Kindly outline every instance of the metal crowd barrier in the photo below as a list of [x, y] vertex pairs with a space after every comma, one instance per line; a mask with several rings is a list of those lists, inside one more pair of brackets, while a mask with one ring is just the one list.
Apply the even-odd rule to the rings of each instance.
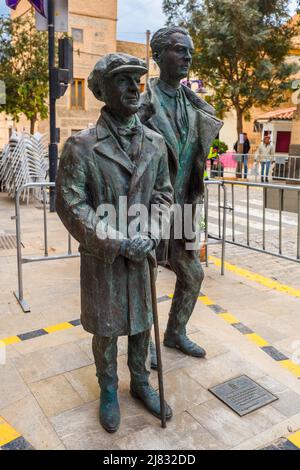
[[[36, 183], [27, 183], [18, 189], [15, 196], [15, 215], [11, 218], [16, 221], [16, 233], [17, 255], [18, 283], [18, 292], [14, 292], [14, 294], [24, 312], [26, 313], [30, 312], [30, 307], [24, 298], [23, 283], [23, 270], [22, 268], [23, 264], [27, 264], [33, 262], [57, 260], [69, 258], [74, 258], [79, 256], [79, 253], [72, 253], [71, 236], [68, 232], [68, 253], [60, 255], [49, 256], [48, 251], [47, 215], [47, 208], [46, 187], [53, 188], [55, 187], [55, 183], [45, 182], [38, 182]], [[40, 188], [42, 193], [43, 203], [43, 216], [44, 238], [44, 256], [26, 257], [22, 256], [21, 228], [20, 205], [20, 197], [22, 192], [29, 188]]]
[[[227, 189], [225, 185], [225, 181], [213, 181], [209, 180], [205, 182], [204, 205], [204, 210], [205, 214], [204, 218], [205, 222], [205, 235], [206, 257], [206, 265], [208, 268], [208, 247], [211, 245], [220, 244], [222, 245], [221, 252], [221, 275], [225, 275], [225, 260], [226, 238], [227, 216]], [[218, 190], [218, 228], [219, 232], [217, 237], [214, 235], [209, 234], [209, 186], [217, 186]], [[221, 187], [223, 192], [223, 201], [221, 206]]]
[[[264, 183], [254, 183], [238, 181], [229, 181], [223, 180], [224, 185], [231, 187], [231, 206], [224, 204], [226, 207], [225, 212], [230, 211], [232, 215], [231, 220], [232, 233], [231, 240], [226, 238], [226, 243], [253, 250], [260, 253], [268, 254], [273, 256], [300, 263], [300, 186], [283, 185]], [[251, 201], [250, 192], [251, 188], [261, 188], [263, 192], [262, 203], [262, 208], [261, 228], [262, 234], [261, 247], [254, 246], [250, 239], [251, 229], [250, 205]], [[295, 257], [287, 255], [283, 253], [283, 213], [287, 207], [291, 204], [291, 199], [293, 202], [293, 209], [286, 211], [295, 213], [297, 218], [296, 231], [296, 250]], [[246, 192], [246, 235], [245, 233], [246, 242], [237, 241], [236, 232], [235, 210], [236, 204], [236, 197], [235, 190], [236, 186], [245, 188]], [[266, 209], [278, 210], [278, 252], [266, 249]], [[220, 205], [219, 196], [218, 197], [218, 209], [219, 215], [218, 226], [219, 234], [215, 237], [221, 241], [221, 209], [224, 207]], [[295, 198], [285, 197], [285, 192], [291, 194], [295, 193]], [[226, 219], [223, 219], [223, 228], [226, 223]], [[278, 193], [274, 200], [274, 193]], [[272, 221], [274, 224], [275, 218]]]
[[[244, 179], [244, 173], [243, 154], [240, 154], [232, 152], [227, 152], [220, 156], [218, 164], [213, 169], [211, 165], [211, 160], [207, 160], [207, 168], [210, 178], [220, 178], [224, 179], [233, 178]], [[273, 181], [294, 183], [295, 184], [300, 183], [300, 156], [292, 157], [276, 156], [272, 159], [276, 162], [271, 164], [268, 178]], [[256, 154], [250, 153], [249, 152], [247, 160], [248, 164], [247, 180], [251, 182], [260, 182], [261, 176], [261, 167], [258, 162], [255, 170], [255, 162]]]
[[[68, 232], [68, 252], [65, 254], [49, 256], [48, 249], [48, 240], [47, 207], [47, 199], [46, 188], [54, 188], [56, 183], [44, 182], [38, 182], [34, 183], [27, 183], [18, 189], [15, 196], [15, 215], [11, 218], [16, 221], [17, 266], [18, 274], [18, 291], [13, 293], [25, 314], [30, 312], [30, 306], [24, 298], [23, 279], [23, 264], [35, 262], [56, 260], [79, 257], [79, 253], [72, 253], [71, 236]], [[226, 240], [226, 219], [227, 197], [227, 191], [224, 181], [205, 181], [204, 207], [205, 233], [206, 259], [206, 266], [208, 266], [208, 249], [209, 245], [222, 244], [222, 251], [221, 274], [224, 275], [225, 254]], [[43, 256], [22, 256], [21, 226], [20, 203], [20, 197], [23, 190], [40, 188], [42, 197], [43, 207], [43, 222], [44, 244], [44, 252]], [[219, 216], [219, 238], [212, 236], [208, 230], [208, 218], [209, 186], [218, 186]], [[223, 191], [223, 205], [220, 204], [221, 200], [221, 187]], [[222, 229], [221, 226], [221, 218], [222, 220]], [[223, 215], [221, 216], [221, 211]]]

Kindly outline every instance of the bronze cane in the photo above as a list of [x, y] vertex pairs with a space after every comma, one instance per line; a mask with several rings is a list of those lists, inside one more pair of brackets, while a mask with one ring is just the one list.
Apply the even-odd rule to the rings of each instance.
[[150, 274], [151, 286], [152, 307], [153, 313], [153, 318], [155, 337], [155, 341], [157, 360], [157, 366], [159, 389], [160, 400], [161, 418], [161, 424], [162, 428], [166, 428], [166, 422], [165, 401], [164, 396], [163, 373], [161, 355], [160, 341], [159, 326], [157, 304], [156, 286], [155, 275], [155, 266], [154, 261], [152, 257], [148, 257]]

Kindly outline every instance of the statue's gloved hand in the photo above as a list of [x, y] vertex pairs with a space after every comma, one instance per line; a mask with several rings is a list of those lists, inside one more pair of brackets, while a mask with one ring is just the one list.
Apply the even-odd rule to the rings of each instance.
[[123, 256], [135, 262], [142, 262], [146, 258], [150, 251], [152, 251], [155, 245], [151, 239], [147, 238], [138, 237], [131, 240], [128, 239], [122, 240], [121, 244], [120, 253]]

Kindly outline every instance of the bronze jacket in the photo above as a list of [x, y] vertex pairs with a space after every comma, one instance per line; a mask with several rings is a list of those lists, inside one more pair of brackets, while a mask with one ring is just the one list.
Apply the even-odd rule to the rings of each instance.
[[[223, 126], [223, 122], [216, 118], [214, 108], [205, 101], [197, 96], [190, 88], [183, 85], [182, 86], [188, 102], [188, 135], [183, 150], [180, 154], [189, 156], [184, 158], [186, 166], [185, 172], [185, 177], [181, 186], [175, 195], [175, 202], [184, 203], [195, 203], [199, 201], [199, 197], [203, 194], [204, 187], [203, 182], [204, 169], [206, 160], [209, 153], [212, 142], [217, 136]], [[143, 124], [157, 132], [164, 138], [168, 149], [169, 163], [171, 182], [174, 188], [176, 183], [176, 177], [178, 173], [180, 162], [180, 157], [178, 149], [178, 143], [174, 132], [170, 124], [170, 120], [168, 116], [168, 110], [160, 100], [157, 83], [159, 79], [155, 78], [149, 80], [146, 92], [142, 94], [139, 116]]]
[[[157, 132], [164, 137], [168, 151], [168, 159], [171, 182], [174, 190], [174, 202], [182, 206], [185, 204], [192, 204], [195, 213], [195, 204], [199, 204], [204, 191], [204, 173], [206, 160], [213, 140], [216, 138], [224, 123], [216, 118], [214, 108], [196, 95], [193, 91], [186, 86], [182, 85], [187, 101], [188, 132], [184, 147], [179, 154], [179, 146], [168, 116], [169, 111], [160, 98], [161, 94], [158, 88], [158, 79], [154, 78], [149, 80], [146, 92], [142, 94], [139, 115], [142, 122], [149, 128]], [[168, 241], [163, 239], [157, 251], [158, 262], [164, 265], [168, 257]]]
[[[96, 211], [100, 204], [113, 204], [118, 218], [119, 196], [127, 196], [128, 207], [139, 202], [147, 207], [151, 204], [162, 203], [169, 207], [172, 202], [173, 192], [169, 176], [166, 147], [161, 136], [145, 127], [140, 157], [136, 168], [100, 117], [97, 127], [83, 131], [68, 139], [62, 152], [56, 185], [56, 207], [58, 214], [69, 232], [80, 243], [81, 261], [81, 319], [84, 329], [93, 334], [104, 336], [135, 335], [150, 328], [152, 324], [152, 308], [148, 261], [137, 263], [130, 261], [119, 254], [121, 239], [99, 239], [96, 228], [99, 221]], [[116, 229], [122, 231], [121, 227], [117, 225]]]

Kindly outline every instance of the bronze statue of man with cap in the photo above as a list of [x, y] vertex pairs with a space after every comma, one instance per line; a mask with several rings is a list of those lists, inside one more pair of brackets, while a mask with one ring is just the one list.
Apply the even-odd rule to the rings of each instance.
[[[139, 115], [143, 123], [163, 136], [168, 147], [169, 168], [172, 185], [174, 189], [174, 202], [183, 209], [185, 204], [191, 205], [194, 213], [197, 206], [202, 200], [204, 189], [203, 179], [206, 159], [212, 142], [219, 132], [223, 123], [216, 118], [214, 108], [201, 98], [188, 87], [181, 84], [181, 80], [188, 76], [194, 50], [193, 42], [187, 30], [177, 26], [161, 28], [152, 36], [151, 45], [153, 58], [160, 68], [160, 77], [149, 80], [146, 92], [142, 95]], [[186, 326], [195, 306], [204, 276], [202, 267], [200, 263], [198, 249], [187, 249], [186, 238], [176, 239], [172, 228], [170, 240], [162, 240], [157, 250], [158, 262], [162, 264], [168, 263], [176, 275], [177, 280], [164, 339], [164, 345], [171, 348], [177, 348], [187, 355], [203, 358], [206, 353], [204, 349], [189, 339], [186, 332]], [[157, 366], [154, 347], [152, 349], [152, 368]]]
[[[160, 242], [158, 232], [149, 225], [147, 232], [137, 223], [137, 233], [130, 239], [128, 231], [130, 208], [138, 204], [150, 210], [150, 205], [161, 205], [164, 211], [168, 211], [173, 199], [173, 191], [169, 177], [167, 150], [163, 138], [155, 132], [142, 125], [137, 115], [140, 98], [140, 77], [148, 71], [145, 62], [129, 55], [113, 53], [103, 57], [96, 65], [88, 80], [88, 85], [97, 99], [105, 103], [96, 126], [78, 133], [68, 139], [62, 152], [56, 185], [56, 209], [66, 228], [80, 244], [81, 264], [81, 321], [84, 329], [93, 334], [92, 345], [98, 379], [101, 390], [99, 416], [102, 426], [109, 432], [116, 432], [120, 423], [120, 412], [118, 400], [117, 343], [119, 336], [128, 335], [128, 364], [131, 376], [130, 389], [132, 395], [141, 400], [152, 414], [160, 418], [160, 402], [158, 393], [149, 385], [149, 371], [146, 366], [152, 322], [152, 309], [148, 257]], [[111, 207], [115, 210], [115, 219], [107, 217], [106, 210]], [[173, 415], [171, 409], [166, 403], [165, 410], [167, 420]]]

